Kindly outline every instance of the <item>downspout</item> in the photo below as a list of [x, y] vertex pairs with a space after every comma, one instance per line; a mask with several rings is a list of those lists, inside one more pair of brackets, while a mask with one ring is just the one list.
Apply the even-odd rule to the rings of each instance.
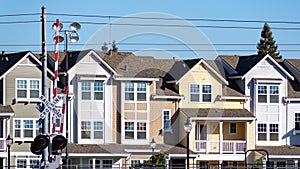
[[[291, 100], [286, 100], [286, 133], [288, 133], [288, 108], [290, 101]], [[288, 138], [286, 138], [286, 139], [285, 142], [286, 140], [286, 145], [288, 145]]]
[[104, 133], [103, 138], [103, 144], [105, 144], [106, 136], [105, 138], [106, 133], [105, 135], [106, 131], [106, 115], [105, 117], [106, 111], [106, 107], [105, 100], [106, 94], [105, 90], [106, 92], [105, 88], [106, 90], [106, 86], [108, 79], [105, 84], [105, 80], [103, 83], [103, 106], [104, 104], [103, 109], [104, 107], [103, 114], [103, 119], [104, 117], [103, 123], [104, 129], [103, 127], [104, 132], [102, 133]]

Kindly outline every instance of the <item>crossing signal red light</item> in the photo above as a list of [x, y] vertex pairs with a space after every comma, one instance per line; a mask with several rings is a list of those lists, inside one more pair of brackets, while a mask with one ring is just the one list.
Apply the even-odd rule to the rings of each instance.
[[49, 138], [47, 136], [43, 135], [37, 135], [39, 136], [35, 136], [37, 137], [35, 138], [33, 143], [31, 143], [31, 145], [30, 149], [32, 153], [38, 155], [42, 154], [42, 152], [49, 144]]
[[56, 155], [61, 153], [61, 150], [65, 148], [67, 144], [67, 140], [64, 136], [60, 135], [56, 135], [58, 136], [53, 137], [52, 142], [52, 154]]

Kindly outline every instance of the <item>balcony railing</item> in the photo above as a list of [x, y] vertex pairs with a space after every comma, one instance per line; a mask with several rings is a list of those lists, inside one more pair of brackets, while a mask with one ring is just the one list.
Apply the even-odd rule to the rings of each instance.
[[223, 140], [222, 143], [222, 148], [220, 148], [220, 141], [209, 141], [199, 140], [195, 140], [195, 150], [196, 152], [213, 153], [230, 153], [228, 154], [244, 153], [244, 149], [246, 146], [246, 141], [241, 141]]
[[6, 151], [6, 138], [0, 138], [0, 152]]

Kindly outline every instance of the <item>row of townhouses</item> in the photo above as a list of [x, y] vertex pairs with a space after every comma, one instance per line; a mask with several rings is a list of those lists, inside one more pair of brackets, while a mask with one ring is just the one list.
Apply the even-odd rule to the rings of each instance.
[[[207, 60], [199, 58], [187, 60], [167, 59], [158, 59], [146, 56], [136, 56], [129, 52], [115, 52], [109, 55], [91, 49], [83, 51], [69, 51], [66, 58], [64, 53], [60, 53], [59, 66], [59, 72], [68, 72], [68, 117], [64, 123], [68, 130], [68, 156], [70, 160], [69, 165], [81, 167], [96, 168], [101, 166], [112, 167], [132, 166], [147, 161], [154, 154], [164, 154], [165, 162], [169, 168], [187, 164], [187, 145], [189, 146], [190, 163], [198, 167], [206, 167], [218, 165], [237, 167], [253, 162], [266, 159], [270, 161], [270, 165], [279, 167], [298, 166], [300, 158], [300, 104], [300, 59], [288, 59], [278, 62], [268, 55], [238, 56], [219, 56], [214, 60]], [[10, 165], [18, 169], [31, 168], [40, 164], [41, 156], [31, 153], [30, 146], [36, 136], [40, 134], [40, 113], [35, 106], [42, 103], [39, 99], [42, 91], [42, 72], [41, 55], [26, 51], [26, 52], [2, 54], [0, 60], [0, 166], [7, 166], [8, 160], [7, 148], [5, 141], [9, 134], [12, 139]], [[49, 97], [53, 98], [54, 74], [54, 52], [48, 52], [47, 80]], [[187, 134], [183, 128], [188, 118], [193, 126], [187, 143]], [[58, 83], [59, 93], [62, 93], [64, 75], [60, 74]], [[153, 139], [157, 145], [152, 149], [149, 144]], [[57, 123], [56, 131], [59, 132], [60, 119], [56, 119]], [[62, 156], [67, 155], [64, 149]]]

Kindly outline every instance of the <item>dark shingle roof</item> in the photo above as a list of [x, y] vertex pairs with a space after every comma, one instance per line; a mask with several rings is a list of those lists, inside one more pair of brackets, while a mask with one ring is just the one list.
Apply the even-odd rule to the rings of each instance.
[[[69, 153], [89, 153], [93, 154], [94, 153], [113, 154], [124, 154], [135, 153], [134, 150], [145, 149], [149, 149], [149, 154], [151, 151], [151, 147], [148, 145], [135, 145], [115, 144], [86, 144], [70, 143], [69, 146]], [[175, 145], [177, 146], [162, 144], [156, 144], [156, 149], [167, 154], [185, 154], [186, 152], [186, 148], [180, 145]], [[194, 154], [194, 152], [190, 151], [191, 154]], [[138, 153], [138, 152], [139, 151], [135, 152]]]
[[9, 53], [2, 55], [0, 55], [0, 76], [1, 76], [5, 73], [13, 66], [22, 58], [27, 54], [30, 52], [28, 51], [23, 51], [25, 52], [13, 53]]
[[245, 109], [218, 109], [210, 108], [212, 109], [206, 108], [181, 108], [178, 110], [184, 113], [189, 117], [215, 117], [239, 118], [254, 118], [255, 116], [247, 110]]
[[220, 55], [222, 56], [218, 56], [228, 63], [232, 68], [238, 72], [239, 73], [235, 75], [244, 75], [253, 67], [262, 59], [264, 58], [264, 55], [258, 55], [242, 56], [238, 56], [236, 55], [232, 56], [228, 56]]
[[227, 80], [229, 84], [224, 86], [222, 90], [222, 96], [226, 96], [239, 97], [243, 97], [246, 95], [244, 95], [242, 90], [240, 88], [236, 83], [234, 80], [228, 79]]
[[176, 81], [180, 80], [181, 77], [189, 71], [196, 65], [194, 64], [200, 63], [198, 62], [202, 59], [192, 59], [190, 60], [184, 60], [176, 61], [175, 63], [170, 70], [167, 75], [166, 78], [167, 81], [171, 81], [175, 80]]
[[4, 106], [1, 104], [0, 105], [0, 116], [2, 112], [3, 113], [14, 113], [14, 112], [11, 106], [10, 105]]
[[279, 64], [288, 71], [288, 73], [292, 74], [295, 78], [294, 80], [289, 79], [288, 82], [288, 98], [300, 98], [300, 78], [299, 80], [300, 72], [300, 59], [285, 59], [284, 61]]
[[257, 146], [256, 149], [262, 149], [266, 150], [269, 154], [270, 155], [293, 155], [300, 156], [300, 147], [296, 146], [290, 146], [285, 145], [281, 146]]

